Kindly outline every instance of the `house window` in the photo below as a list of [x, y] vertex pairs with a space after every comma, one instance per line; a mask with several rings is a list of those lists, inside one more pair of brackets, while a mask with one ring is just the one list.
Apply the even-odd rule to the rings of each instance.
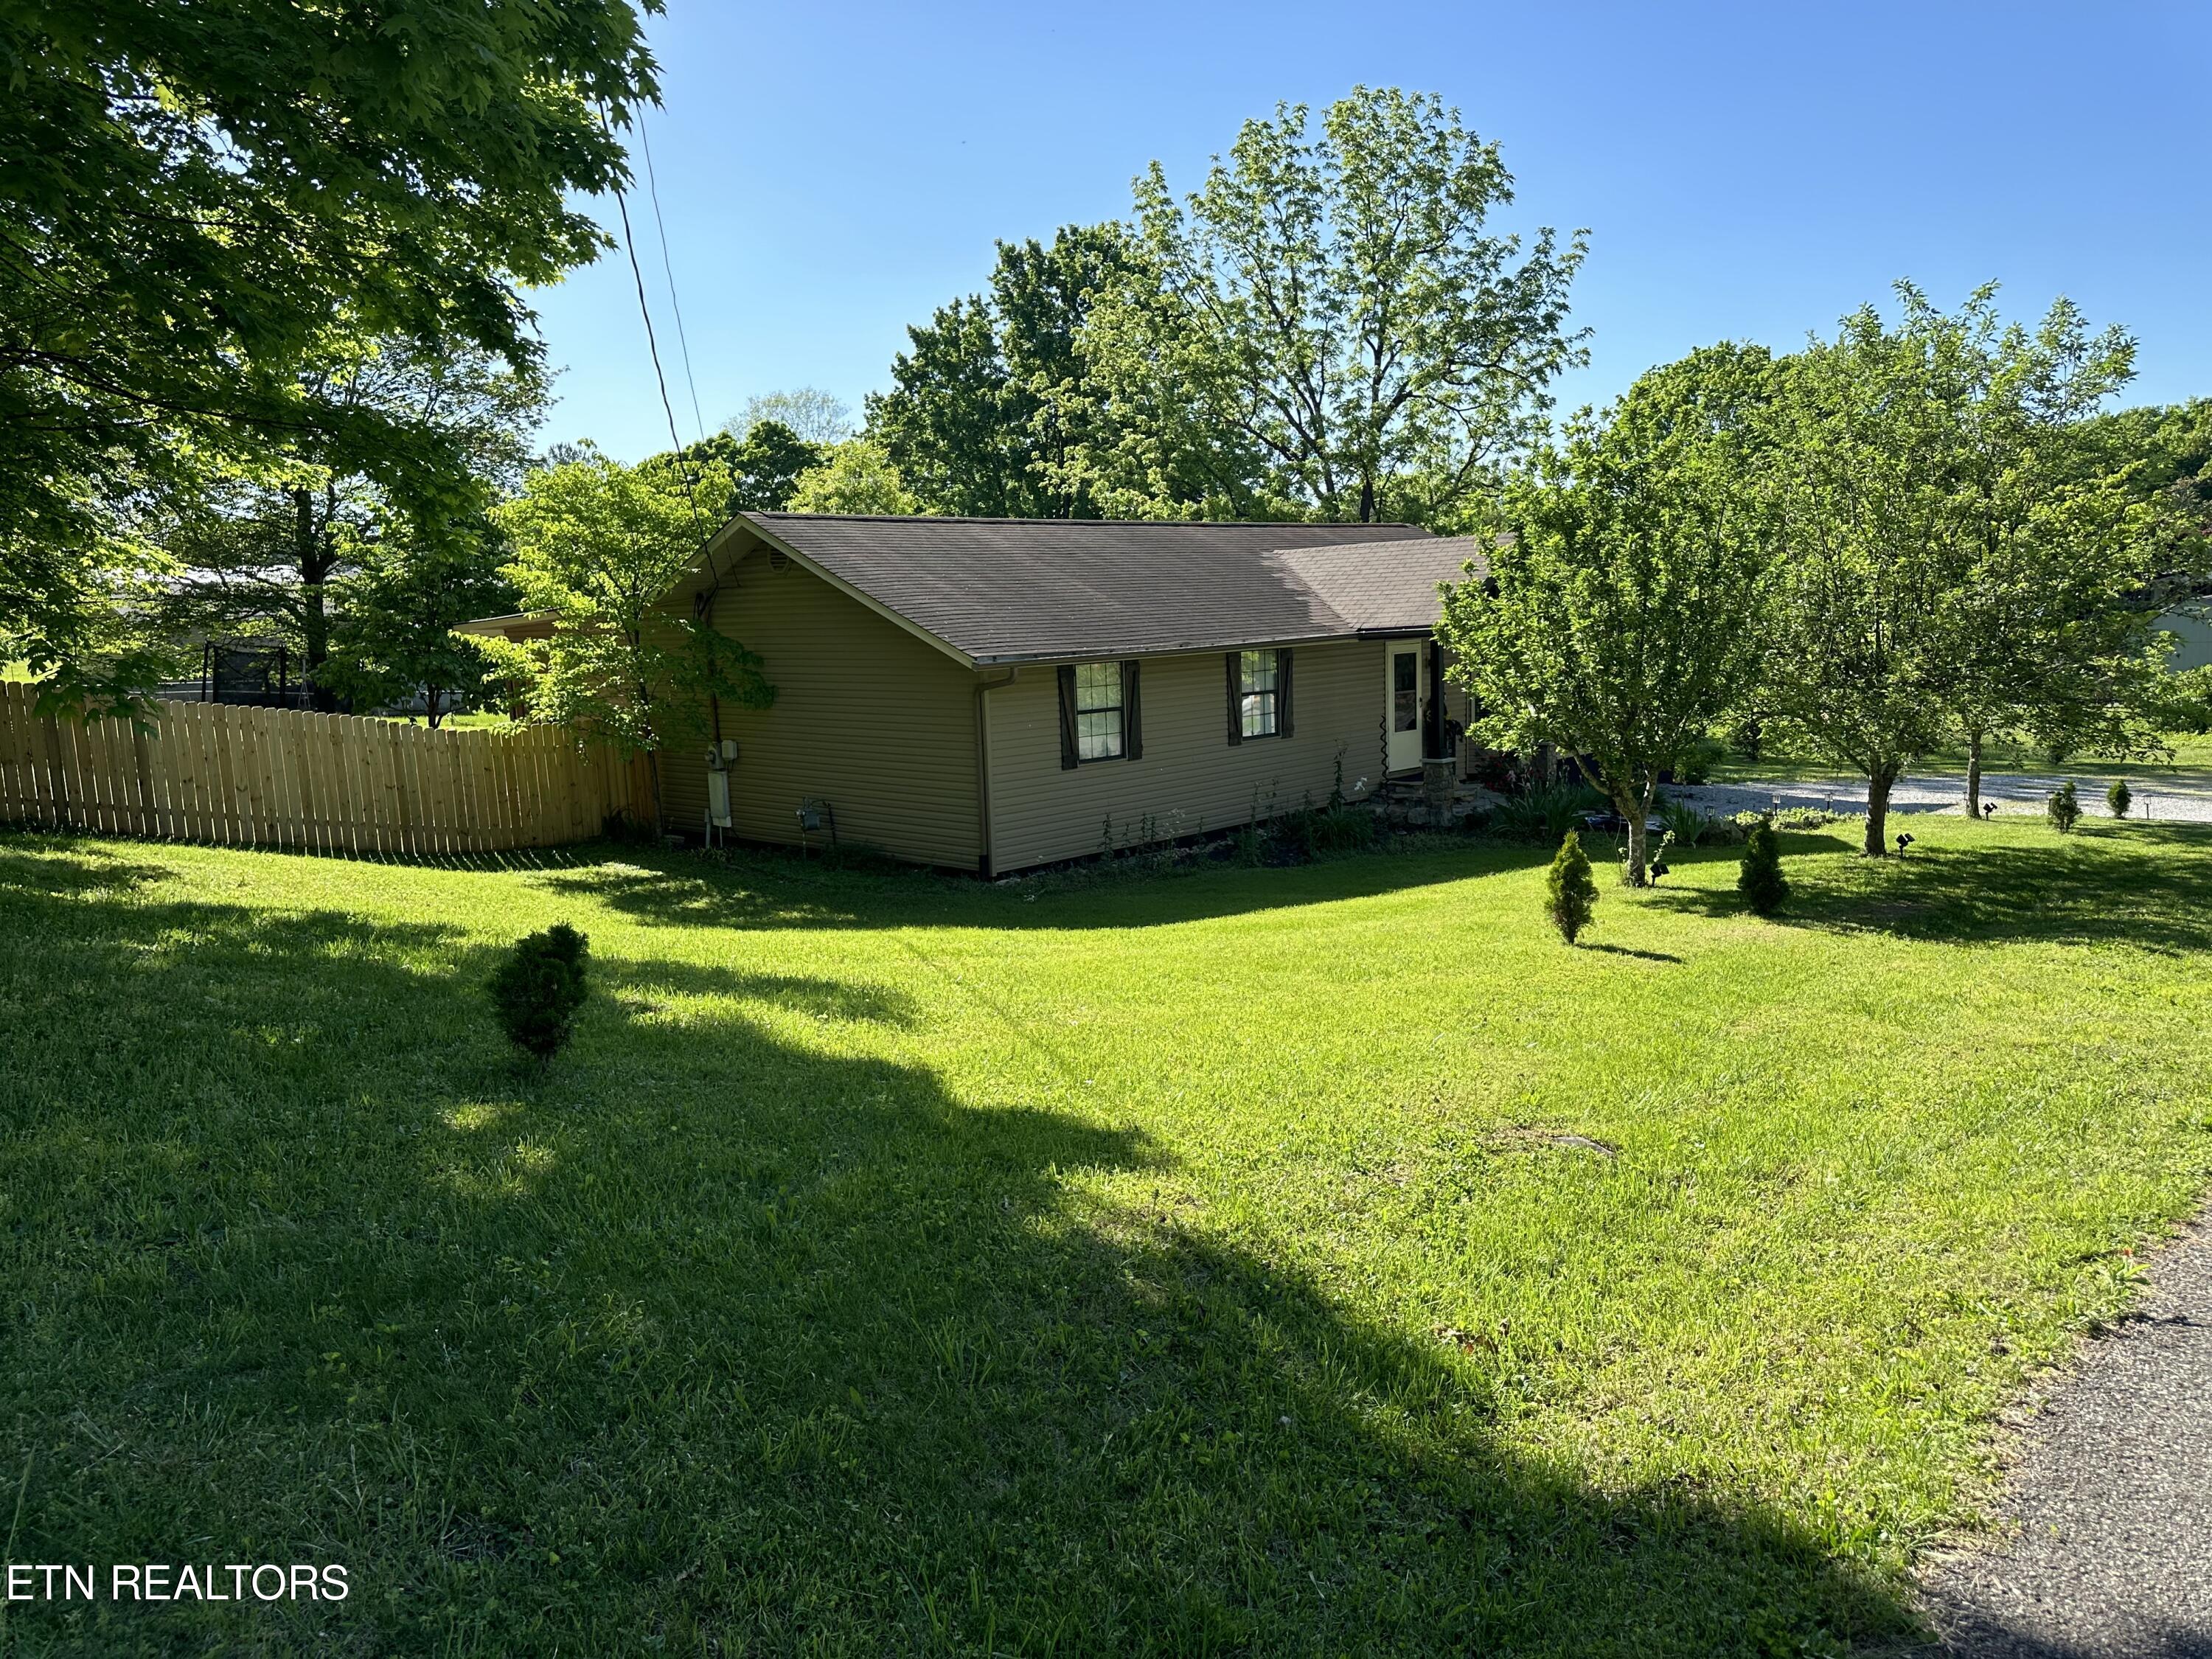
[[1239, 711], [1241, 735], [1247, 738], [1274, 735], [1279, 728], [1279, 653], [1274, 650], [1245, 650], [1239, 654]]
[[1076, 665], [1074, 708], [1077, 757], [1082, 761], [1121, 758], [1124, 749], [1123, 673], [1120, 662], [1081, 663]]
[[1414, 651], [1395, 653], [1393, 659], [1393, 729], [1401, 732], [1416, 731], [1419, 723], [1419, 675], [1418, 655]]

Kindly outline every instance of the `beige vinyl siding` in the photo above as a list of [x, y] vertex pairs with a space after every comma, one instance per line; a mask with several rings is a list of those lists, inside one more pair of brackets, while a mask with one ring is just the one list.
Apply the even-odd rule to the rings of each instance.
[[[802, 799], [817, 796], [832, 805], [841, 841], [872, 845], [902, 859], [974, 870], [980, 853], [973, 672], [792, 562], [776, 570], [758, 545], [739, 557], [714, 601], [714, 623], [760, 656], [778, 697], [769, 710], [723, 709], [722, 732], [741, 745], [731, 779], [733, 836], [787, 845], [800, 841], [797, 815]], [[662, 757], [669, 828], [696, 834], [703, 824], [707, 773], [701, 751]], [[696, 583], [670, 596], [671, 614], [690, 615]]]
[[1024, 665], [1014, 684], [986, 693], [993, 871], [997, 873], [1098, 852], [1109, 833], [1115, 845], [1219, 830], [1328, 798], [1340, 753], [1346, 792], [1364, 778], [1370, 787], [1380, 781], [1385, 698], [1382, 641], [1334, 641], [1293, 647], [1292, 735], [1229, 743], [1224, 653], [1218, 651], [1140, 659], [1142, 758], [1088, 762], [1070, 771], [1061, 766], [1056, 666]]

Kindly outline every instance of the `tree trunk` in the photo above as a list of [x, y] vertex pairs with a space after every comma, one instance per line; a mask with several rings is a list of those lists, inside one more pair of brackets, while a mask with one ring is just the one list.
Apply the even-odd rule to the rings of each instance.
[[295, 508], [295, 556], [301, 580], [301, 615], [303, 650], [303, 677], [310, 688], [313, 706], [321, 713], [335, 712], [335, 699], [320, 684], [318, 672], [328, 659], [329, 626], [325, 599], [325, 585], [330, 574], [326, 549], [315, 521], [313, 492], [301, 487], [292, 491]]
[[[652, 696], [649, 686], [640, 681], [635, 688], [641, 719], [641, 728], [646, 738], [645, 751], [647, 759], [655, 839], [665, 835], [665, 808], [657, 729], [652, 715]], [[633, 638], [633, 649], [636, 649], [636, 641]]]
[[1969, 730], [1969, 757], [1966, 780], [1966, 812], [1970, 818], [1978, 818], [1981, 815], [1981, 789], [1984, 734], [1978, 728]]
[[1371, 477], [1362, 480], [1359, 504], [1358, 521], [1364, 524], [1373, 522], [1376, 517], [1376, 505], [1375, 483]]
[[1627, 848], [1625, 879], [1627, 885], [1638, 889], [1648, 884], [1648, 836], [1646, 814], [1632, 794], [1624, 792], [1613, 796], [1614, 808], [1622, 814], [1626, 824]]
[[1893, 763], [1877, 768], [1869, 776], [1867, 822], [1863, 850], [1866, 856], [1878, 858], [1887, 856], [1888, 849], [1886, 836], [1886, 825], [1890, 794], [1899, 769]]
[[442, 714], [440, 689], [434, 686], [426, 685], [425, 690], [426, 712], [426, 724], [431, 729], [438, 729]]

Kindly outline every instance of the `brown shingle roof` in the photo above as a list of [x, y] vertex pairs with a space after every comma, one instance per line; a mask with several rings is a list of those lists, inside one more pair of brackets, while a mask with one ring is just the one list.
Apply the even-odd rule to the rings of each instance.
[[[1436, 570], [1456, 577], [1462, 553], [1442, 562], [1428, 550], [1446, 545], [1417, 526], [873, 517], [753, 513], [742, 522], [979, 663], [1173, 652], [1343, 636], [1370, 628], [1423, 628], [1434, 622]], [[1407, 619], [1356, 623], [1340, 609], [1340, 599], [1364, 616]], [[1310, 569], [1293, 562], [1311, 553]]]
[[1382, 557], [1370, 544], [1341, 542], [1325, 546], [1287, 548], [1267, 556], [1353, 629], [1362, 633], [1412, 632], [1433, 629], [1441, 617], [1442, 604], [1438, 584], [1464, 580], [1466, 565], [1472, 561], [1477, 578], [1488, 574], [1485, 544], [1476, 538], [1430, 538], [1393, 547]]

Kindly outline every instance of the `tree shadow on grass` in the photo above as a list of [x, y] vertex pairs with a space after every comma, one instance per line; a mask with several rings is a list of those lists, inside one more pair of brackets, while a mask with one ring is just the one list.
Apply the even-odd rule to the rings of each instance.
[[924, 871], [835, 870], [768, 852], [738, 851], [724, 858], [628, 848], [539, 878], [550, 890], [581, 895], [646, 925], [739, 927], [876, 928], [949, 925], [1021, 930], [1151, 927], [1376, 896], [1546, 862], [1550, 853], [1469, 840], [1431, 842], [1417, 851], [1373, 849], [1297, 866], [1252, 867], [1204, 860], [1170, 870], [1142, 860], [1079, 869], [1021, 882], [989, 883]]
[[[1905, 1607], [1786, 1516], [1675, 1487], [1602, 1493], [1498, 1442], [1496, 1360], [1376, 1328], [1301, 1269], [1223, 1243], [1177, 1202], [1163, 1149], [1111, 1120], [954, 1099], [929, 1071], [843, 1047], [780, 1038], [752, 1018], [638, 1021], [601, 998], [544, 1079], [514, 1085], [477, 994], [482, 956], [455, 953], [443, 929], [162, 899], [155, 883], [98, 896], [27, 881], [0, 849], [0, 980], [15, 1000], [0, 1038], [9, 1306], [4, 1469], [30, 1468], [17, 1559], [315, 1561], [345, 1565], [353, 1592], [343, 1603], [17, 1605], [8, 1632], [24, 1652], [610, 1652], [651, 1642], [671, 1651], [1711, 1654], [1826, 1651], [1910, 1632]], [[689, 970], [652, 960], [604, 963], [607, 975], [647, 986]]]
[[649, 1006], [665, 995], [724, 999], [769, 1006], [817, 1018], [911, 1027], [921, 1016], [913, 997], [895, 987], [805, 975], [744, 973], [710, 965], [662, 959], [638, 964], [609, 958], [599, 963], [596, 976], [619, 1000]]
[[1663, 964], [1680, 965], [1684, 958], [1671, 953], [1601, 943], [1583, 944], [1577, 948], [1592, 952], [1614, 955]]
[[[1782, 836], [1792, 894], [1775, 923], [1849, 933], [1876, 932], [1917, 940], [1966, 944], [2024, 942], [2119, 944], [2171, 955], [2212, 949], [2212, 829], [2190, 826], [2093, 826], [2044, 845], [1917, 845], [1905, 857], [1869, 860], [1831, 836]], [[1740, 916], [1745, 908], [1732, 890], [1669, 887], [1656, 891], [1656, 901], [1687, 912]]]

